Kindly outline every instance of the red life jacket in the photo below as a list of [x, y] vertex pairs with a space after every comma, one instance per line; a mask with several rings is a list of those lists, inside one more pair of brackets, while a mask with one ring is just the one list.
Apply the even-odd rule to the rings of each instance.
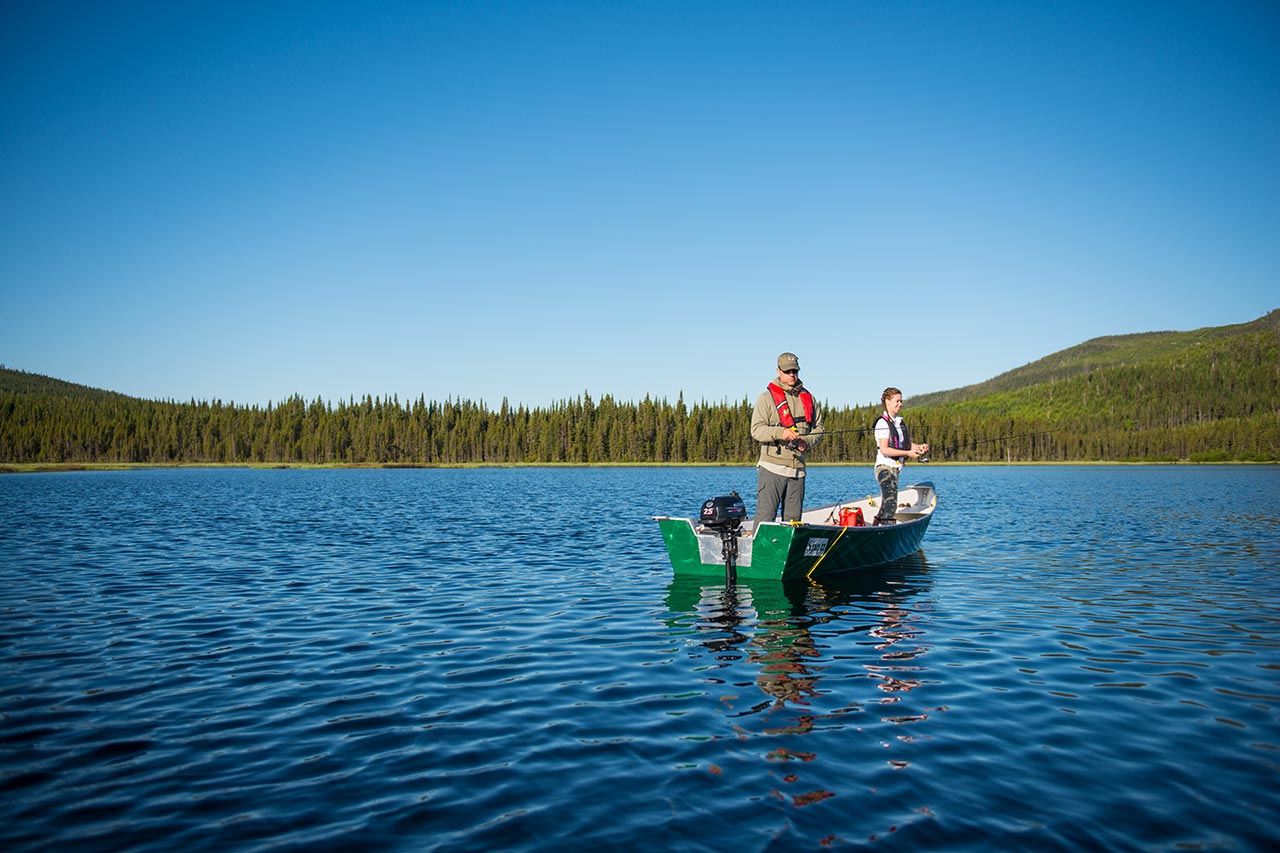
[[[768, 388], [776, 405], [781, 423], [784, 428], [792, 428], [795, 424], [795, 420], [789, 408], [789, 404], [786, 400], [785, 392], [777, 383], [769, 383]], [[803, 389], [798, 393], [805, 410], [804, 415], [805, 421], [812, 426], [814, 422], [814, 404], [813, 397], [807, 389]]]

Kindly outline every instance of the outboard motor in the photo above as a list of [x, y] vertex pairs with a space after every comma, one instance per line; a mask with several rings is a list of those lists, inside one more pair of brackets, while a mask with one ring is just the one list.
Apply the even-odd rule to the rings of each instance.
[[699, 517], [702, 525], [719, 533], [722, 543], [722, 551], [726, 568], [726, 585], [736, 582], [736, 562], [738, 554], [738, 533], [746, 514], [745, 506], [739, 495], [732, 491], [730, 495], [711, 498], [704, 502], [701, 508]]
[[711, 498], [702, 505], [700, 513], [700, 521], [702, 525], [718, 530], [724, 529], [737, 530], [746, 515], [745, 505], [740, 497], [735, 491], [729, 495]]

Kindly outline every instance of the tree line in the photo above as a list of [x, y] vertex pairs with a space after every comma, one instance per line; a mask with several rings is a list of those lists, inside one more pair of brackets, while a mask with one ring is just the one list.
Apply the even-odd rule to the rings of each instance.
[[[685, 463], [752, 464], [758, 451], [748, 432], [752, 402], [689, 405], [645, 398], [641, 403], [620, 403], [607, 396], [597, 402], [587, 395], [546, 408], [502, 407], [495, 411], [469, 401], [399, 403], [396, 399], [370, 398], [334, 406], [297, 397], [262, 408], [218, 403], [112, 402], [6, 395], [0, 398], [0, 463], [462, 465], [466, 464], [602, 464]], [[1139, 427], [1119, 421], [1101, 426], [1066, 426], [1055, 419], [974, 414], [952, 409], [907, 413], [916, 440], [931, 442], [936, 461], [1277, 461], [1280, 457], [1280, 417], [1232, 417], [1168, 426]], [[871, 427], [879, 410], [871, 406], [830, 411], [825, 418], [829, 436], [810, 453], [813, 462], [870, 463], [875, 456]]]
[[[359, 465], [753, 463], [759, 453], [748, 432], [754, 397], [716, 403], [646, 398], [637, 402], [585, 394], [544, 407], [511, 406], [505, 399], [497, 409], [468, 400], [402, 402], [396, 397], [366, 397], [333, 404], [297, 396], [263, 407], [214, 402], [148, 401], [6, 370], [0, 372], [0, 463], [239, 464], [332, 464]], [[1094, 369], [1073, 377], [953, 402], [906, 408], [903, 413], [917, 441], [929, 441], [937, 461], [1280, 461], [1280, 334], [1265, 331], [1206, 342], [1152, 361]], [[869, 464], [875, 456], [871, 428], [880, 411], [878, 405], [825, 408], [828, 437], [810, 454], [813, 462]]]

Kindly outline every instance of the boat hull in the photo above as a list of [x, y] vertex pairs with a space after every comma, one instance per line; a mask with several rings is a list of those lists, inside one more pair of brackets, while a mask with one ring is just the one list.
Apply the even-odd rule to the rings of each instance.
[[[799, 524], [767, 522], [737, 537], [736, 576], [744, 578], [807, 578], [882, 564], [907, 556], [919, 550], [938, 501], [931, 484], [922, 483], [901, 490], [900, 496], [907, 504], [898, 510], [900, 523], [884, 526], [841, 526], [824, 521], [836, 518], [841, 507], [862, 508], [866, 518], [873, 518], [876, 506], [875, 497], [806, 511]], [[656, 517], [675, 573], [725, 577], [724, 545], [718, 532], [700, 528], [693, 519]]]

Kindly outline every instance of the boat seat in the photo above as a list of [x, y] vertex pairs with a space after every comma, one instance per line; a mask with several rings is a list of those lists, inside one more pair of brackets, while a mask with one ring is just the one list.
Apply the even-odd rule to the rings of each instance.
[[932, 504], [932, 500], [921, 501], [917, 500], [916, 502], [905, 506], [901, 506], [896, 510], [897, 514], [923, 514], [928, 512]]

